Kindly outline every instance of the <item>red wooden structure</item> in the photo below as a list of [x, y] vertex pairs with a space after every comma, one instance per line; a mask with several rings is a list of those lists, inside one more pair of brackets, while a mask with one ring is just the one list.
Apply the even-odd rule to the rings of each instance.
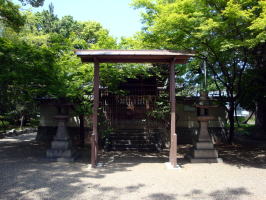
[[99, 93], [99, 71], [100, 63], [160, 63], [169, 64], [170, 86], [170, 94], [171, 116], [171, 130], [170, 128], [171, 142], [169, 160], [172, 166], [175, 167], [177, 163], [176, 164], [177, 141], [177, 136], [175, 132], [176, 124], [175, 118], [176, 114], [176, 110], [175, 107], [176, 103], [175, 98], [175, 64], [182, 64], [186, 63], [189, 58], [195, 54], [193, 54], [184, 52], [168, 50], [75, 50], [75, 54], [81, 58], [82, 62], [90, 62], [94, 63], [94, 88], [93, 93], [94, 97], [93, 106], [93, 128], [91, 146], [91, 163], [92, 167], [96, 167], [97, 163], [98, 153], [98, 129], [97, 125], [98, 121]]

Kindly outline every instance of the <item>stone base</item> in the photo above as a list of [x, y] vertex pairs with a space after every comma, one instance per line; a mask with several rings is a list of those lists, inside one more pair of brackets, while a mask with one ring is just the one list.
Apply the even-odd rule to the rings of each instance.
[[48, 158], [56, 161], [63, 162], [73, 162], [75, 159], [77, 154], [76, 153], [76, 152], [72, 150], [74, 149], [70, 149], [70, 145], [71, 147], [70, 141], [64, 140], [54, 140], [51, 145], [51, 149], [48, 149], [46, 152], [47, 159]]
[[190, 162], [193, 163], [221, 163], [224, 161], [220, 158], [190, 158]]
[[193, 149], [192, 156], [188, 159], [190, 159], [191, 163], [221, 163], [222, 161], [222, 159], [218, 158], [218, 154], [217, 150], [215, 150], [212, 142], [207, 140], [203, 141], [196, 142], [195, 149]]
[[52, 149], [48, 149], [46, 153], [47, 158], [48, 158], [55, 161], [62, 162], [74, 162], [77, 156], [77, 153], [75, 151], [71, 150], [64, 150]]
[[194, 153], [193, 154], [194, 158], [218, 158], [218, 152], [214, 149], [194, 149]]
[[70, 146], [70, 142], [65, 141], [55, 140], [56, 141], [52, 141], [51, 145], [51, 149], [56, 149], [65, 150], [69, 149]]
[[213, 146], [212, 142], [197, 142], [195, 146], [197, 150], [198, 149], [202, 149], [200, 150], [208, 149], [206, 150], [210, 149], [214, 149], [214, 144]]
[[166, 162], [165, 165], [167, 169], [172, 170], [179, 170], [182, 168], [177, 164], [175, 167], [173, 166], [172, 165], [170, 162]]

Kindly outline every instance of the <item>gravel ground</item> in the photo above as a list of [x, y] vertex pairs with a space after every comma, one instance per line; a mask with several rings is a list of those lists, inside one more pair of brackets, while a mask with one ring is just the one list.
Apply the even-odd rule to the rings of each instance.
[[63, 199], [70, 200], [88, 200], [92, 199], [117, 200], [135, 200], [139, 199], [156, 200], [260, 200], [266, 200], [266, 167], [265, 150], [257, 149], [250, 149], [243, 151], [237, 147], [226, 148], [224, 147], [218, 147], [225, 162], [217, 164], [189, 164], [183, 157], [184, 148], [179, 150], [178, 162], [181, 168], [178, 170], [167, 170], [164, 163], [167, 162], [167, 152], [157, 154], [110, 152], [104, 153], [100, 160], [103, 166], [96, 169], [91, 169], [88, 165], [88, 151], [84, 151], [82, 156], [74, 163], [63, 163], [51, 162], [45, 158], [45, 152], [46, 146], [38, 144], [34, 140], [36, 133], [22, 135], [11, 138], [0, 139], [0, 200], [15, 200], [19, 199], [28, 200], [59, 200]]

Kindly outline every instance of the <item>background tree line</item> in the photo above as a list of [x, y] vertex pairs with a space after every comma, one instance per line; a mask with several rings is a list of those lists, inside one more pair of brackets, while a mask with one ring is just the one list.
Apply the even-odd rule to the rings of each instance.
[[[50, 98], [67, 99], [76, 103], [79, 105], [76, 109], [79, 114], [91, 113], [91, 101], [90, 97], [92, 92], [93, 66], [89, 64], [82, 64], [79, 58], [74, 54], [74, 49], [113, 49], [122, 48], [115, 38], [109, 35], [109, 31], [103, 27], [100, 23], [93, 21], [78, 22], [71, 16], [64, 16], [59, 19], [54, 12], [54, 8], [52, 4], [49, 5], [49, 9], [34, 13], [29, 11], [20, 12], [18, 6], [7, 0], [1, 0], [0, 9], [0, 80], [0, 116], [2, 123], [21, 124], [35, 118], [38, 112], [37, 105], [37, 99], [42, 98]], [[115, 91], [119, 82], [131, 77], [132, 78], [140, 74], [147, 74], [148, 67], [144, 65], [111, 65], [101, 65], [101, 85]], [[24, 3], [29, 3], [35, 6], [41, 5], [43, 1], [21, 1]]]
[[[130, 38], [120, 38], [119, 42], [110, 35], [108, 31], [100, 23], [91, 21], [81, 22], [77, 21], [71, 16], [57, 17], [51, 4], [48, 10], [34, 13], [28, 11], [20, 12], [18, 7], [9, 0], [0, 0], [1, 33], [0, 68], [0, 84], [1, 89], [0, 108], [1, 116], [17, 113], [17, 119], [22, 118], [32, 105], [36, 105], [34, 99], [46, 96], [60, 98], [68, 98], [79, 101], [84, 107], [79, 108], [83, 112], [89, 112], [88, 97], [92, 89], [93, 69], [91, 65], [85, 65], [73, 54], [73, 49], [167, 49], [196, 51], [196, 56], [186, 65], [177, 65], [177, 91], [179, 95], [193, 95], [202, 88], [203, 76], [203, 63], [206, 63], [208, 78], [207, 91], [218, 91], [222, 103], [227, 111], [229, 123], [229, 134], [230, 142], [233, 142], [235, 121], [234, 114], [237, 104], [256, 113], [256, 134], [261, 137], [266, 135], [266, 103], [265, 99], [266, 89], [265, 79], [266, 75], [265, 65], [266, 13], [266, 1], [260, 0], [132, 0], [132, 6], [143, 11], [142, 15], [143, 29]], [[127, 77], [133, 77], [139, 74], [151, 75], [156, 74], [166, 85], [168, 77], [167, 68], [158, 66], [151, 71], [149, 67], [145, 65], [103, 65], [101, 69], [101, 84], [115, 90], [119, 81], [123, 81]], [[44, 0], [21, 0], [22, 4], [29, 3], [35, 6], [41, 6]]]
[[[133, 0], [133, 7], [145, 9], [142, 14], [143, 28], [142, 32], [136, 36], [136, 40], [142, 40], [145, 47], [160, 49], [178, 49], [195, 51], [196, 55], [184, 71], [179, 71], [184, 78], [183, 83], [194, 87], [202, 82], [203, 72], [202, 63], [206, 62], [208, 73], [208, 85], [207, 90], [212, 91], [218, 91], [221, 101], [226, 109], [229, 121], [229, 141], [233, 142], [235, 121], [234, 114], [236, 108], [239, 104], [245, 108], [256, 112], [256, 131], [257, 136], [265, 138], [266, 128], [266, 104], [265, 59], [266, 51], [265, 47], [266, 31], [266, 2], [261, 0], [253, 1], [255, 0]], [[226, 95], [221, 95], [224, 91]]]

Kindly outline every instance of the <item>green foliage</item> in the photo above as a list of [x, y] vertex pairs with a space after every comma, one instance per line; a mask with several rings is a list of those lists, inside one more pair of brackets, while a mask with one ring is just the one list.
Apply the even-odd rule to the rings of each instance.
[[101, 77], [100, 75], [100, 77], [102, 86], [107, 87], [109, 91], [113, 92], [114, 93], [119, 93], [118, 89], [119, 83], [124, 81], [128, 78], [135, 78], [140, 75], [144, 77], [150, 75], [149, 70], [151, 66], [150, 65], [138, 64], [118, 64], [114, 65], [106, 64], [102, 64], [100, 70]]
[[37, 48], [22, 41], [16, 39], [12, 40], [5, 38], [0, 38], [0, 85], [1, 89], [0, 96], [0, 113], [9, 115], [11, 119], [15, 122], [25, 115], [29, 116], [36, 111], [35, 100], [36, 98], [50, 94], [54, 85], [56, 84], [56, 79], [53, 75], [55, 71], [53, 54], [48, 48]]
[[[0, 0], [0, 22], [4, 24], [5, 25], [10, 27], [16, 31], [19, 31], [22, 26], [23, 26], [25, 22], [25, 18], [19, 11], [19, 6], [13, 4], [11, 1], [7, 0]], [[1, 31], [1, 27], [0, 29]]]
[[155, 105], [155, 109], [154, 109], [148, 113], [148, 117], [149, 116], [154, 119], [159, 120], [166, 122], [169, 122], [169, 114], [170, 110], [169, 97], [167, 93], [160, 93], [157, 99], [156, 100]]
[[54, 8], [52, 4], [49, 5], [49, 10], [45, 10], [41, 12], [36, 13], [35, 18], [36, 23], [32, 24], [36, 29], [39, 33], [40, 35], [40, 33], [44, 34], [58, 32], [58, 26], [59, 21], [58, 17], [54, 14]]
[[257, 1], [247, 0], [237, 1], [239, 0], [213, 0], [209, 1], [203, 0], [133, 0], [133, 6], [143, 9], [142, 18], [144, 26], [142, 36], [148, 48], [183, 50], [193, 50], [196, 54], [192, 62], [187, 65], [187, 70], [183, 70], [182, 76], [186, 84], [196, 86], [201, 84], [203, 79], [202, 63], [205, 62], [207, 66], [208, 78], [208, 90], [213, 89], [220, 92], [226, 91], [227, 100], [229, 103], [229, 108], [225, 107], [228, 113], [230, 124], [230, 139], [232, 140], [233, 136], [234, 122], [234, 111], [236, 104], [245, 90], [243, 86], [243, 76], [246, 69], [254, 67], [252, 60], [253, 54], [250, 49], [264, 43], [266, 38], [265, 25], [266, 22], [265, 17], [266, 10], [265, 1], [261, 0]]
[[[0, 114], [6, 115], [11, 123], [17, 123], [24, 117], [29, 121], [35, 121], [37, 112], [36, 98], [48, 97], [53, 98], [66, 99], [75, 103], [75, 110], [77, 115], [90, 115], [92, 111], [93, 71], [93, 64], [83, 64], [79, 58], [74, 54], [74, 49], [115, 49], [119, 48], [116, 39], [110, 36], [108, 31], [100, 23], [92, 21], [81, 22], [74, 20], [72, 16], [65, 16], [58, 18], [54, 12], [53, 4], [50, 4], [49, 9], [35, 13], [28, 11], [24, 11], [25, 20], [25, 24], [21, 29], [19, 33], [15, 32], [7, 26], [3, 30], [0, 39]], [[101, 86], [106, 87], [111, 91], [117, 92], [117, 87], [120, 81], [140, 75], [148, 75], [147, 69], [151, 66], [143, 65], [114, 65], [106, 64], [101, 66]]]
[[251, 135], [251, 134], [255, 129], [255, 125], [247, 124], [242, 124], [238, 127], [237, 125], [236, 129], [236, 133], [240, 134], [241, 135], [247, 135], [247, 136]]
[[34, 7], [38, 7], [43, 6], [43, 4], [45, 0], [19, 0], [22, 4], [23, 5], [29, 4]]
[[9, 125], [9, 123], [10, 122], [6, 121], [5, 116], [1, 116], [0, 114], [0, 132], [2, 130], [6, 130]]

